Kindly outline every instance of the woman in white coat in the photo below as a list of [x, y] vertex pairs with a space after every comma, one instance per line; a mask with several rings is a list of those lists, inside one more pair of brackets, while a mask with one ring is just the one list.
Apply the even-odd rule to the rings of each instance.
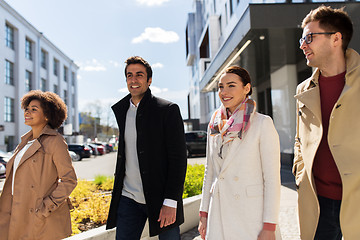
[[271, 118], [255, 112], [256, 106], [255, 102], [248, 97], [252, 94], [250, 76], [246, 70], [237, 66], [232, 66], [225, 70], [219, 81], [219, 95], [222, 105], [213, 115], [209, 124], [208, 131], [207, 159], [200, 210], [200, 220], [198, 229], [203, 239], [214, 240], [255, 240], [280, 239], [280, 233], [277, 225], [280, 205], [280, 155], [279, 138]]

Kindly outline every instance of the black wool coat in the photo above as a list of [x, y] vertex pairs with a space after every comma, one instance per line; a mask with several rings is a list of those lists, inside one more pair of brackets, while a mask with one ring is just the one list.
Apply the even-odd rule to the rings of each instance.
[[[149, 222], [150, 236], [155, 236], [163, 231], [181, 224], [184, 222], [183, 206], [182, 196], [187, 164], [186, 149], [183, 121], [180, 112], [179, 107], [175, 104], [160, 98], [154, 97], [149, 88], [138, 106], [136, 118], [137, 140], [137, 151], [140, 171], [148, 214]], [[117, 103], [112, 106], [119, 128], [119, 143], [114, 186], [106, 228], [108, 229], [116, 227], [118, 205], [122, 192], [124, 176], [125, 176], [125, 143], [124, 139], [126, 114], [130, 105], [130, 101], [131, 95], [129, 94]], [[157, 220], [165, 198], [172, 199], [177, 201], [177, 211], [175, 224], [162, 228]]]

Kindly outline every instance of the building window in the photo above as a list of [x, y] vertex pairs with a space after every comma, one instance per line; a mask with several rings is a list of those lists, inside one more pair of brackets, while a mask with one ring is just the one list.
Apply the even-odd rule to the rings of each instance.
[[47, 69], [47, 52], [45, 50], [41, 49], [41, 67], [45, 69]]
[[4, 121], [7, 122], [14, 122], [14, 99], [9, 97], [5, 97], [4, 100], [4, 107], [5, 105], [4, 112]]
[[58, 94], [58, 87], [55, 83], [53, 86], [53, 92], [57, 94]]
[[31, 72], [26, 70], [25, 75], [25, 91], [27, 92], [31, 90], [32, 88], [31, 84], [32, 78], [32, 74]]
[[216, 0], [213, 0], [213, 6], [214, 14], [216, 14]]
[[64, 101], [67, 106], [67, 90], [64, 90]]
[[42, 78], [41, 77], [40, 86], [41, 91], [46, 91], [46, 79]]
[[6, 30], [5, 35], [6, 46], [12, 49], [14, 49], [14, 28], [7, 24], [6, 23], [5, 32]]
[[233, 0], [229, 0], [229, 5], [230, 3], [229, 7], [230, 9], [229, 8], [230, 12], [230, 18], [232, 16], [233, 12]]
[[11, 62], [7, 60], [5, 60], [5, 83], [9, 85], [14, 85], [14, 64]]
[[58, 69], [59, 61], [58, 60], [54, 58], [53, 61], [53, 74], [56, 76], [58, 76]]
[[75, 86], [75, 74], [73, 71], [71, 76], [72, 82], [72, 86]]
[[26, 37], [25, 44], [25, 56], [28, 60], [32, 60], [32, 41], [27, 38]]
[[64, 67], [64, 71], [63, 69], [64, 73], [64, 81], [67, 82], [68, 80], [68, 69], [65, 65]]

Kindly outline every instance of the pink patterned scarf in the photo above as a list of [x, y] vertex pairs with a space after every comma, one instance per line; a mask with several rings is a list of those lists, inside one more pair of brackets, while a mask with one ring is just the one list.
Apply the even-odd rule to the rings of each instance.
[[[223, 145], [232, 141], [238, 136], [241, 140], [245, 133], [250, 127], [250, 116], [255, 112], [256, 106], [255, 101], [247, 97], [235, 110], [229, 118], [228, 116], [229, 111], [222, 105], [215, 111], [209, 124], [210, 131], [210, 135], [213, 136], [221, 134], [222, 144]], [[220, 154], [221, 156], [222, 147], [220, 149]]]

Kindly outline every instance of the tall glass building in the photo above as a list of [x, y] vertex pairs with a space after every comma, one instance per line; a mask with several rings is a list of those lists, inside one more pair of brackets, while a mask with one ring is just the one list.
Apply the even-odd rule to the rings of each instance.
[[297, 1], [227, 0], [193, 0], [193, 12], [189, 13], [186, 28], [186, 63], [189, 68], [189, 74], [190, 82], [188, 100], [188, 109], [189, 121], [199, 119], [201, 129], [205, 130], [212, 114], [221, 104], [217, 92], [217, 83], [221, 73], [227, 66], [238, 65], [248, 70], [252, 78], [253, 92], [252, 97], [257, 103], [257, 111], [271, 116], [279, 133], [281, 145], [282, 161], [292, 161], [296, 119], [294, 94], [295, 96], [296, 86], [311, 75], [312, 69], [307, 66], [303, 53], [299, 48], [299, 39], [302, 34], [301, 24], [302, 20], [311, 10], [323, 4], [337, 8], [345, 6], [345, 10], [349, 13], [354, 25], [354, 35], [349, 46], [360, 53], [360, 1], [338, 1], [334, 2], [322, 1]]

